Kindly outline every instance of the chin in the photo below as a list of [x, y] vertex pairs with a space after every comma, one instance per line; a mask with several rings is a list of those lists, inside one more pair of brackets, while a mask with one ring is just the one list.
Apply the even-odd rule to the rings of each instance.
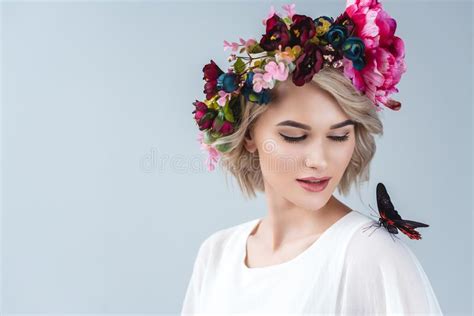
[[324, 207], [327, 203], [329, 199], [329, 196], [322, 196], [324, 197], [319, 197], [315, 198], [313, 197], [303, 198], [298, 204], [301, 208], [309, 210], [314, 211], [318, 210]]
[[315, 193], [313, 192], [309, 192], [299, 187], [296, 191], [292, 191], [291, 194], [286, 194], [288, 195], [284, 197], [300, 208], [313, 211], [314, 210], [318, 210], [325, 206], [329, 200], [332, 194], [327, 187], [323, 192], [319, 192]]

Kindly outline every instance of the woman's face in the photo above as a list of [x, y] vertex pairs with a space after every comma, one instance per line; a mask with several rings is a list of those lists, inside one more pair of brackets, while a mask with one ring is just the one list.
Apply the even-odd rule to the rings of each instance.
[[[257, 120], [251, 132], [251, 139], [246, 139], [245, 148], [251, 152], [258, 151], [259, 160], [265, 184], [265, 192], [283, 198], [304, 209], [311, 210], [319, 209], [325, 205], [332, 195], [351, 159], [355, 146], [354, 125], [350, 124], [341, 127], [331, 128], [332, 126], [345, 121], [349, 119], [332, 96], [311, 82], [299, 87], [294, 85], [290, 80], [280, 83], [279, 88], [281, 97], [274, 103], [263, 105], [270, 107]], [[311, 192], [302, 187], [296, 179], [308, 177], [327, 177], [331, 177], [325, 189], [319, 192]]]

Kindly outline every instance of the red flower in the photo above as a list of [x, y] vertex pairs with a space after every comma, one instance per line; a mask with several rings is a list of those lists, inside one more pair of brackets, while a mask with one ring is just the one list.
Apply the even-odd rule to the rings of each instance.
[[271, 18], [267, 20], [266, 25], [266, 34], [263, 35], [259, 43], [262, 48], [267, 51], [272, 51], [277, 49], [280, 45], [283, 50], [289, 44], [290, 40], [290, 34], [286, 25], [284, 21], [275, 13]]
[[192, 104], [195, 105], [195, 109], [192, 113], [194, 114], [194, 118], [199, 127], [199, 130], [204, 130], [210, 128], [213, 122], [214, 117], [217, 115], [217, 112], [213, 110], [208, 108], [206, 104], [197, 100]]
[[292, 18], [293, 23], [290, 28], [291, 39], [290, 42], [290, 46], [298, 45], [302, 47], [306, 44], [307, 41], [313, 37], [316, 33], [315, 25], [313, 19], [307, 16], [303, 15], [295, 14]]
[[226, 121], [225, 120], [219, 131], [223, 136], [228, 135], [232, 133], [234, 129], [232, 124], [230, 122]]
[[308, 41], [304, 47], [304, 53], [299, 56], [295, 62], [296, 66], [292, 76], [292, 80], [295, 85], [301, 86], [310, 81], [315, 73], [317, 73], [322, 67], [323, 63], [323, 59], [322, 52], [319, 46]]
[[232, 133], [234, 129], [232, 123], [228, 122], [229, 121], [219, 119], [219, 117], [215, 117], [212, 123], [212, 130], [216, 132], [218, 132], [222, 134], [222, 136], [225, 136]]
[[217, 80], [220, 75], [224, 73], [215, 63], [212, 59], [209, 64], [206, 64], [203, 68], [203, 72], [204, 74], [203, 79], [206, 81], [203, 92], [206, 94], [206, 99], [210, 99], [217, 94], [218, 89], [217, 88]]

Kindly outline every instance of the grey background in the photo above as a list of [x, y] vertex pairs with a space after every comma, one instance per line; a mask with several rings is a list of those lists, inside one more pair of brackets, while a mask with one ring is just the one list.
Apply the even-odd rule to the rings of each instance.
[[[192, 101], [203, 98], [202, 67], [212, 58], [224, 69], [228, 66], [222, 40], [237, 41], [239, 37], [259, 39], [264, 30], [261, 20], [266, 16], [272, 3], [279, 13], [284, 2], [57, 2], [10, 2], [1, 5], [2, 200], [1, 235], [2, 240], [1, 309], [2, 313], [179, 313], [198, 246], [211, 233], [266, 214], [264, 196], [246, 202], [234, 181], [227, 181], [221, 169], [209, 174], [203, 164], [204, 157], [196, 140], [198, 130], [192, 117]], [[424, 239], [415, 242], [401, 235], [422, 263], [446, 315], [471, 315], [472, 285], [472, 1], [383, 1], [384, 8], [398, 21], [397, 35], [405, 41], [408, 70], [398, 87], [400, 92], [393, 97], [403, 103], [401, 112], [383, 111], [385, 135], [377, 140], [378, 148], [371, 170], [371, 181], [362, 191], [361, 201], [355, 191], [342, 201], [366, 214], [370, 212], [369, 204], [375, 208], [375, 187], [378, 181], [385, 184], [397, 208], [404, 217], [428, 223], [431, 227], [420, 230]], [[297, 1], [296, 12], [314, 17], [325, 15], [336, 17], [345, 9], [345, 1]]]

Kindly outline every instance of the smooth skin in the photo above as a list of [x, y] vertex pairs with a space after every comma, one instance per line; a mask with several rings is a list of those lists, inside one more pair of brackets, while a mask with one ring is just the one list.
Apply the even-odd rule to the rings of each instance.
[[[278, 85], [282, 97], [268, 105], [269, 109], [258, 118], [245, 141], [245, 148], [250, 152], [258, 151], [260, 166], [263, 175], [268, 212], [247, 238], [245, 263], [249, 268], [270, 266], [288, 261], [296, 257], [316, 241], [323, 232], [352, 209], [333, 196], [333, 194], [349, 163], [355, 148], [354, 125], [348, 125], [330, 130], [331, 125], [350, 119], [342, 110], [336, 100], [328, 93], [312, 82], [300, 87], [294, 85], [290, 79]], [[309, 176], [320, 177], [329, 176], [331, 178], [326, 188], [320, 192], [307, 192], [295, 179]], [[310, 126], [311, 130], [290, 126], [276, 126], [281, 122], [288, 120], [296, 121]], [[306, 135], [304, 139], [294, 142], [289, 142], [280, 135], [296, 138]], [[341, 139], [347, 134], [347, 140], [337, 141], [334, 137]]]

